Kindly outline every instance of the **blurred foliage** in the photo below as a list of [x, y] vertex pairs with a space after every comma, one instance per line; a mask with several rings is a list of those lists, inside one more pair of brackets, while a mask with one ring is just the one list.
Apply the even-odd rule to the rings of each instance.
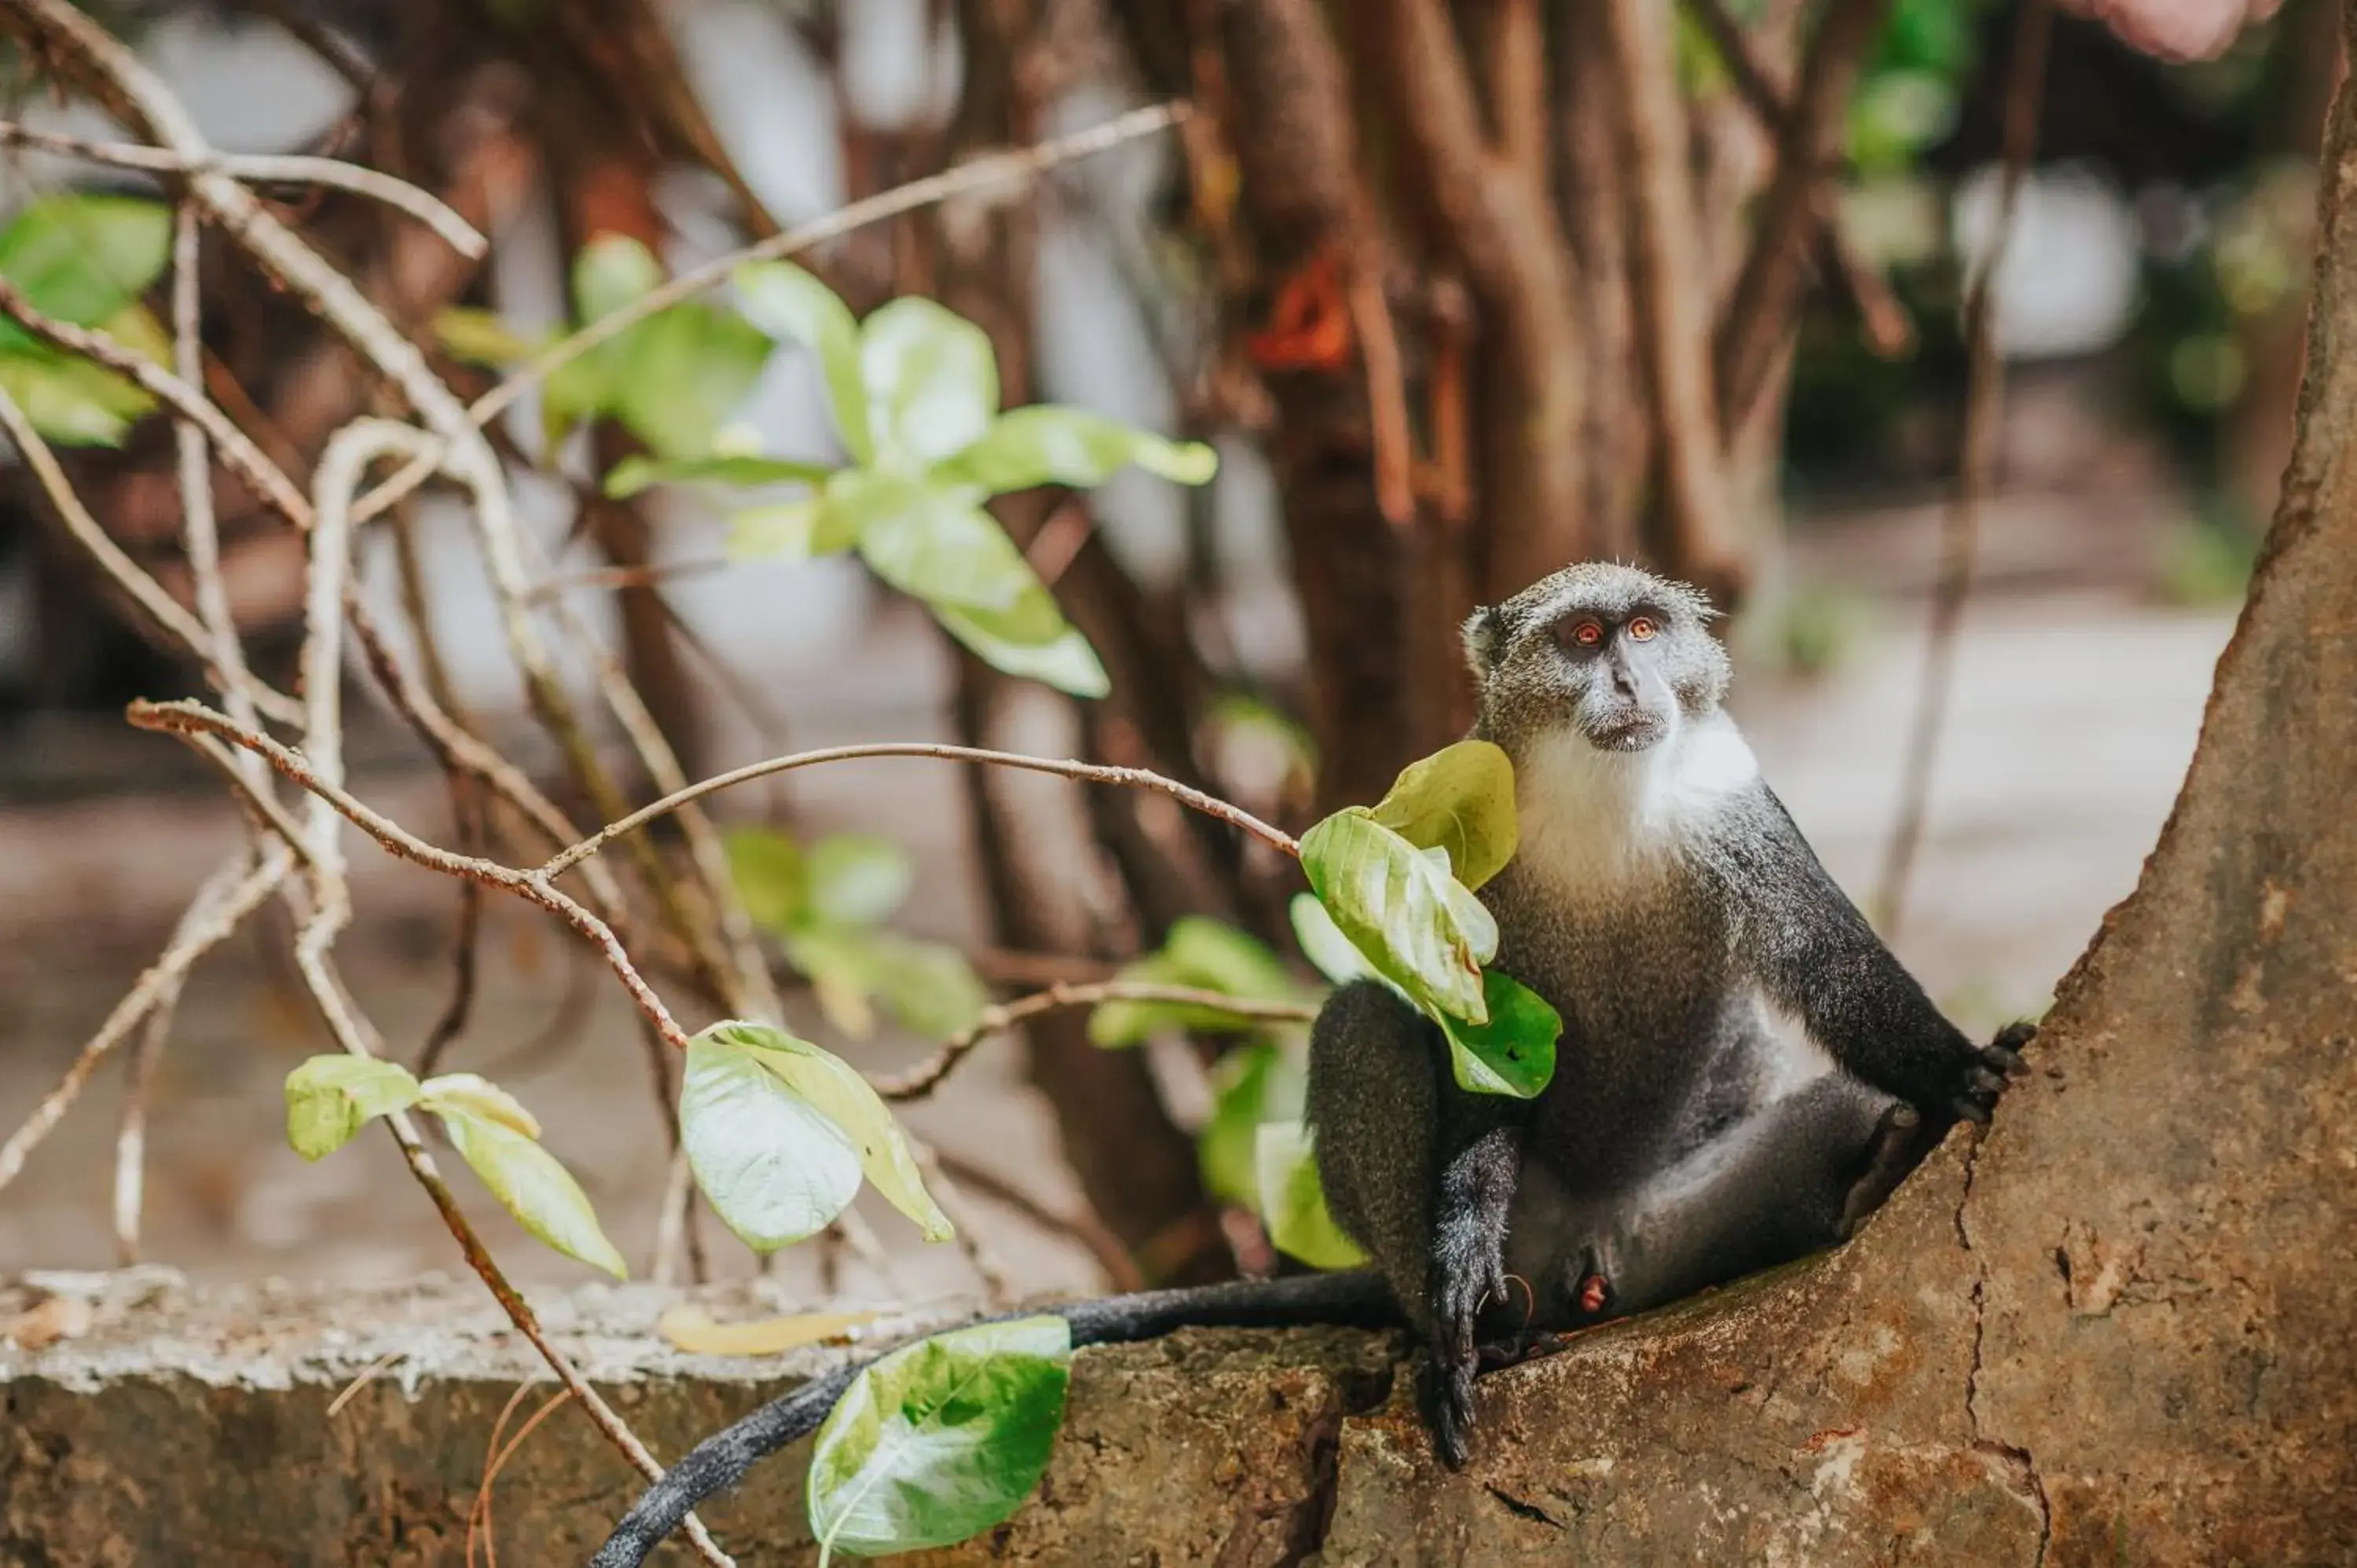
[[[69, 324], [98, 330], [160, 366], [169, 365], [172, 351], [167, 334], [138, 301], [163, 274], [169, 261], [173, 227], [170, 208], [156, 202], [106, 193], [43, 196], [26, 204], [0, 235], [0, 278], [5, 278], [41, 314]], [[59, 445], [118, 446], [134, 421], [153, 408], [153, 400], [134, 383], [79, 355], [68, 354], [37, 339], [14, 321], [0, 317], [0, 381], [40, 434]]]

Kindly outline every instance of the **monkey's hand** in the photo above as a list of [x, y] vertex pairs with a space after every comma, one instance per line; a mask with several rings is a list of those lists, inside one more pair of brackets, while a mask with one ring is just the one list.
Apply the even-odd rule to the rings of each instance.
[[1950, 1077], [1944, 1093], [1932, 1099], [1926, 1108], [1983, 1125], [1988, 1122], [1996, 1100], [2007, 1085], [2007, 1079], [2024, 1070], [2019, 1051], [2038, 1032], [2035, 1024], [2018, 1022], [2001, 1028], [1987, 1046], [1977, 1046], [1964, 1040], [1964, 1049], [1944, 1063]]
[[1483, 1308], [1508, 1300], [1501, 1234], [1461, 1223], [1443, 1225], [1436, 1237], [1431, 1291], [1433, 1332], [1427, 1364], [1426, 1412], [1439, 1456], [1451, 1469], [1462, 1466], [1469, 1454], [1469, 1432], [1474, 1423], [1473, 1385], [1479, 1364], [1478, 1324]]

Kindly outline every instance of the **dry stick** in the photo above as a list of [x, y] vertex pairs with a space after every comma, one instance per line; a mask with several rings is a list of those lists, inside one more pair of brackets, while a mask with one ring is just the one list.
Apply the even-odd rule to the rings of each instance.
[[931, 1057], [900, 1074], [873, 1080], [879, 1095], [888, 1100], [901, 1101], [920, 1098], [931, 1092], [966, 1055], [985, 1040], [1041, 1014], [1060, 1008], [1124, 1001], [1200, 1007], [1238, 1017], [1305, 1024], [1314, 1020], [1318, 1010], [1313, 1004], [1248, 999], [1199, 988], [1145, 982], [1116, 980], [1085, 984], [1056, 984], [1025, 997], [987, 1007], [974, 1025], [949, 1040]]
[[[232, 679], [206, 650], [210, 640], [202, 626], [123, 550], [95, 520], [72, 489], [53, 452], [5, 387], [0, 387], [0, 429], [5, 429], [70, 532], [93, 562], [160, 629], [202, 657], [210, 680], [225, 690]], [[301, 711], [293, 700], [253, 681], [247, 685], [258, 707], [270, 718], [283, 722], [296, 721]]]
[[146, 1112], [156, 1072], [168, 1036], [186, 975], [174, 979], [150, 1013], [127, 1064], [125, 1091], [116, 1142], [112, 1212], [118, 1265], [129, 1268], [140, 1261]]
[[480, 259], [488, 251], [488, 240], [455, 210], [426, 190], [378, 171], [337, 159], [304, 155], [215, 154], [196, 161], [156, 147], [120, 143], [102, 143], [0, 120], [0, 145], [13, 144], [117, 166], [182, 177], [199, 168], [259, 183], [324, 186], [350, 191], [402, 210], [433, 229], [449, 246], [469, 259]]
[[[992, 155], [847, 205], [825, 216], [694, 267], [552, 346], [467, 408], [468, 416], [477, 427], [487, 424], [554, 371], [662, 309], [721, 283], [743, 263], [787, 257], [867, 226], [940, 201], [1026, 180], [1060, 164], [1084, 158], [1180, 123], [1192, 113], [1189, 105], [1175, 102], [1133, 111], [1104, 124], [1025, 149]], [[433, 462], [421, 456], [401, 469], [361, 499], [353, 511], [356, 522], [372, 517], [423, 482], [433, 470]]]
[[148, 1015], [164, 996], [175, 989], [196, 961], [228, 936], [269, 895], [291, 866], [292, 856], [274, 846], [257, 865], [243, 852], [213, 873], [181, 918], [163, 952], [114, 1007], [55, 1087], [0, 1149], [0, 1190], [4, 1190], [72, 1103], [97, 1066]]
[[607, 844], [687, 802], [772, 774], [830, 762], [882, 757], [917, 757], [978, 762], [1100, 783], [1154, 790], [1243, 832], [1297, 860], [1301, 855], [1299, 842], [1239, 807], [1150, 770], [1039, 757], [943, 743], [902, 742], [861, 744], [817, 749], [754, 763], [714, 776], [676, 791], [603, 828], [543, 864], [537, 875], [552, 878], [602, 850]]
[[1994, 278], [2010, 241], [2021, 187], [2033, 151], [2051, 20], [2049, 0], [2024, 0], [2018, 21], [2004, 118], [2003, 171], [1998, 209], [1989, 246], [1974, 272], [1964, 306], [1968, 367], [1958, 490], [1944, 521], [1941, 570], [1932, 607], [1928, 650], [1903, 778], [1900, 815], [1884, 862], [1875, 906], [1885, 940], [1895, 940], [1926, 818], [1930, 784], [1952, 688], [1958, 629], [1970, 588], [1977, 543], [1979, 506], [1992, 483], [2004, 380], [1994, 336]]

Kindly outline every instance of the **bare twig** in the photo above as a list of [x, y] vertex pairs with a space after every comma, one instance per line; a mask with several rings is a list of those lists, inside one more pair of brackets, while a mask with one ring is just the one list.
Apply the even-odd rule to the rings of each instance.
[[185, 977], [176, 977], [150, 1012], [128, 1063], [124, 1096], [116, 1144], [112, 1213], [118, 1264], [126, 1268], [140, 1262], [146, 1114], [156, 1070], [164, 1051]]
[[552, 858], [539, 868], [539, 875], [553, 878], [610, 843], [683, 804], [753, 779], [792, 769], [837, 761], [887, 757], [920, 757], [976, 762], [1101, 783], [1155, 790], [1245, 832], [1297, 860], [1300, 844], [1290, 836], [1231, 803], [1148, 770], [1050, 758], [948, 744], [910, 742], [862, 744], [818, 749], [754, 763], [704, 779], [609, 824]]
[[561, 573], [544, 578], [530, 590], [527, 598], [534, 604], [576, 590], [646, 587], [678, 579], [731, 569], [741, 564], [723, 556], [697, 558], [647, 566], [611, 566]]
[[1786, 338], [1803, 269], [1805, 235], [1816, 220], [1815, 194], [1840, 145], [1852, 90], [1864, 58], [1888, 16], [1890, 0], [1828, 0], [1802, 59], [1796, 89], [1781, 124], [1775, 169], [1761, 200], [1749, 250], [1730, 294], [1715, 347], [1718, 426], [1729, 434], [1745, 428]]
[[[977, 158], [951, 170], [854, 202], [826, 216], [692, 268], [561, 340], [517, 370], [468, 408], [468, 416], [477, 427], [487, 424], [554, 371], [662, 309], [726, 280], [743, 263], [788, 257], [864, 227], [934, 203], [1028, 179], [1058, 165], [1083, 158], [1177, 124], [1192, 113], [1184, 103], [1168, 103], [1134, 111], [1094, 127], [1030, 147]], [[433, 462], [421, 456], [378, 486], [355, 508], [355, 520], [365, 521], [421, 483], [433, 470]]]
[[2005, 108], [2002, 176], [1996, 220], [1967, 290], [1964, 315], [1968, 362], [1958, 489], [1943, 524], [1941, 570], [1931, 609], [1929, 645], [1902, 781], [1900, 816], [1886, 854], [1875, 906], [1885, 940], [1894, 940], [1900, 924], [1908, 885], [1924, 828], [1931, 780], [1953, 683], [1957, 633], [1970, 589], [1977, 542], [1979, 508], [1993, 481], [2004, 381], [1994, 334], [1994, 278], [2010, 243], [2019, 193], [2034, 147], [2051, 21], [2050, 0], [2024, 0], [2018, 17]]
[[132, 144], [102, 143], [0, 120], [0, 145], [14, 144], [121, 167], [183, 177], [200, 169], [255, 183], [321, 186], [348, 190], [402, 210], [435, 230], [453, 249], [473, 261], [488, 252], [488, 240], [455, 210], [429, 192], [380, 172], [332, 158], [303, 155], [214, 154], [197, 161], [160, 148]]
[[970, 1052], [985, 1041], [1041, 1014], [1065, 1007], [1092, 1006], [1111, 1002], [1155, 1003], [1196, 1007], [1243, 1018], [1288, 1023], [1309, 1023], [1317, 1017], [1315, 1004], [1241, 998], [1205, 989], [1137, 981], [1114, 980], [1092, 983], [1051, 985], [1039, 993], [986, 1007], [975, 1025], [947, 1041], [933, 1056], [899, 1074], [873, 1080], [879, 1094], [888, 1100], [910, 1100], [929, 1095]]

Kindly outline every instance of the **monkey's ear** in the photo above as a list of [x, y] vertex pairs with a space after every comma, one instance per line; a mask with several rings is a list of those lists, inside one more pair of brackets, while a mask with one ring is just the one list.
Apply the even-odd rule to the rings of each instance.
[[1482, 607], [1466, 620], [1462, 628], [1463, 642], [1469, 662], [1476, 675], [1486, 674], [1492, 669], [1505, 644], [1508, 629], [1505, 618], [1498, 607]]

